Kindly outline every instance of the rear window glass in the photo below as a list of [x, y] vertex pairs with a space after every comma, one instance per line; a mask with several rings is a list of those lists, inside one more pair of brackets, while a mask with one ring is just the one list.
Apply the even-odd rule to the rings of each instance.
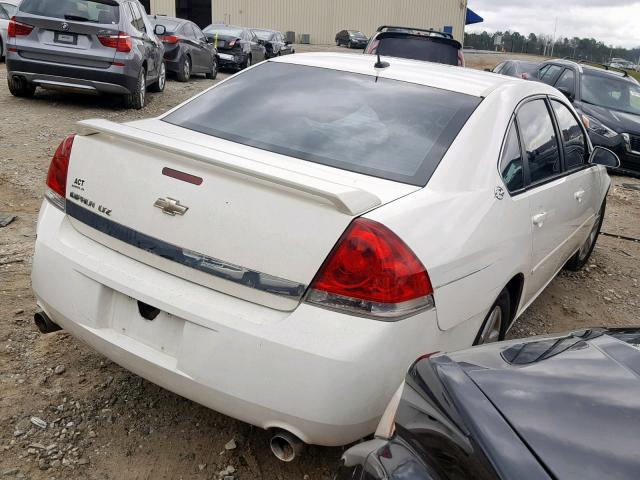
[[315, 67], [268, 62], [221, 84], [165, 117], [164, 121], [213, 136], [277, 153], [347, 170], [419, 186], [424, 186], [464, 124], [480, 102], [480, 98], [400, 81]]
[[411, 59], [447, 64], [457, 66], [459, 63], [459, 50], [456, 45], [430, 38], [420, 38], [412, 37], [396, 38], [382, 37], [375, 53], [379, 53], [380, 55]]
[[218, 26], [210, 26], [204, 29], [204, 33], [216, 33], [222, 36], [242, 37], [243, 29], [230, 27], [232, 28], [222, 25]]
[[253, 32], [259, 39], [264, 40], [270, 40], [274, 33], [275, 32], [263, 30], [252, 30]]
[[49, 0], [24, 0], [20, 6], [20, 11], [31, 14], [75, 21], [83, 21], [104, 24], [115, 24], [119, 23], [119, 6], [112, 0], [57, 0], [53, 1]]

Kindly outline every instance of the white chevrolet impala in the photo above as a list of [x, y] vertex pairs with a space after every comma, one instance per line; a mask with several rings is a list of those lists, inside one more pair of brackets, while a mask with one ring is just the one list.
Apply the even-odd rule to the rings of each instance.
[[389, 58], [386, 68], [367, 55], [304, 54], [264, 62], [226, 80], [158, 118], [118, 124], [102, 120], [82, 121], [77, 135], [66, 138], [52, 160], [39, 222], [32, 277], [40, 312], [35, 318], [43, 331], [53, 331], [58, 325], [122, 366], [166, 388], [220, 412], [266, 429], [286, 432], [308, 443], [340, 446], [371, 433], [409, 365], [421, 354], [453, 350], [499, 339], [563, 267], [577, 269], [586, 263], [598, 236], [610, 181], [604, 165], [616, 165], [615, 154], [593, 147], [571, 104], [556, 90], [544, 84], [443, 65]]

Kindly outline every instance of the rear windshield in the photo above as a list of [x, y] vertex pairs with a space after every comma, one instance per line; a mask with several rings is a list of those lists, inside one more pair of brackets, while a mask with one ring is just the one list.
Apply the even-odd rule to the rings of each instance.
[[204, 33], [216, 33], [220, 35], [225, 36], [241, 37], [243, 30], [239, 28], [229, 27], [225, 27], [224, 25], [218, 26], [212, 26], [207, 27], [204, 31]]
[[253, 32], [259, 39], [264, 40], [270, 40], [274, 33], [275, 32], [263, 30], [253, 30]]
[[119, 8], [117, 3], [111, 0], [24, 0], [20, 6], [20, 11], [26, 13], [75, 21], [83, 21], [104, 24], [115, 24], [119, 23]]
[[277, 153], [346, 170], [419, 186], [426, 184], [456, 136], [480, 102], [479, 98], [400, 81], [327, 69], [282, 63], [267, 62], [233, 78], [208, 91], [164, 118], [166, 122], [213, 136]]
[[439, 38], [419, 37], [382, 37], [379, 41], [376, 51], [371, 53], [379, 53], [380, 55], [412, 59], [453, 65], [457, 66], [459, 63], [459, 50], [456, 44]]

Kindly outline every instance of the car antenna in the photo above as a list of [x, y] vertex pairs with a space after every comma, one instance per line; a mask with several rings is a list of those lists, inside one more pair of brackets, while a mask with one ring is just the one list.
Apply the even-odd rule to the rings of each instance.
[[391, 65], [388, 62], [384, 61], [385, 62], [382, 61], [379, 53], [377, 53], [377, 61], [374, 66], [374, 68], [378, 68], [383, 69], [383, 68], [387, 68]]

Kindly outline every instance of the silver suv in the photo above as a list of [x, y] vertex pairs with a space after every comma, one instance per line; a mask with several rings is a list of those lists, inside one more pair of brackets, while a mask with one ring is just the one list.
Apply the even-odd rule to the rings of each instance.
[[23, 0], [9, 25], [8, 32], [7, 65], [9, 89], [14, 96], [28, 97], [33, 95], [37, 86], [44, 88], [70, 90], [79, 92], [119, 94], [124, 96], [126, 107], [139, 109], [144, 106], [147, 86], [153, 91], [161, 92], [165, 87], [166, 72], [163, 60], [164, 46], [155, 34], [161, 35], [163, 31], [154, 32], [143, 7], [138, 0]]

